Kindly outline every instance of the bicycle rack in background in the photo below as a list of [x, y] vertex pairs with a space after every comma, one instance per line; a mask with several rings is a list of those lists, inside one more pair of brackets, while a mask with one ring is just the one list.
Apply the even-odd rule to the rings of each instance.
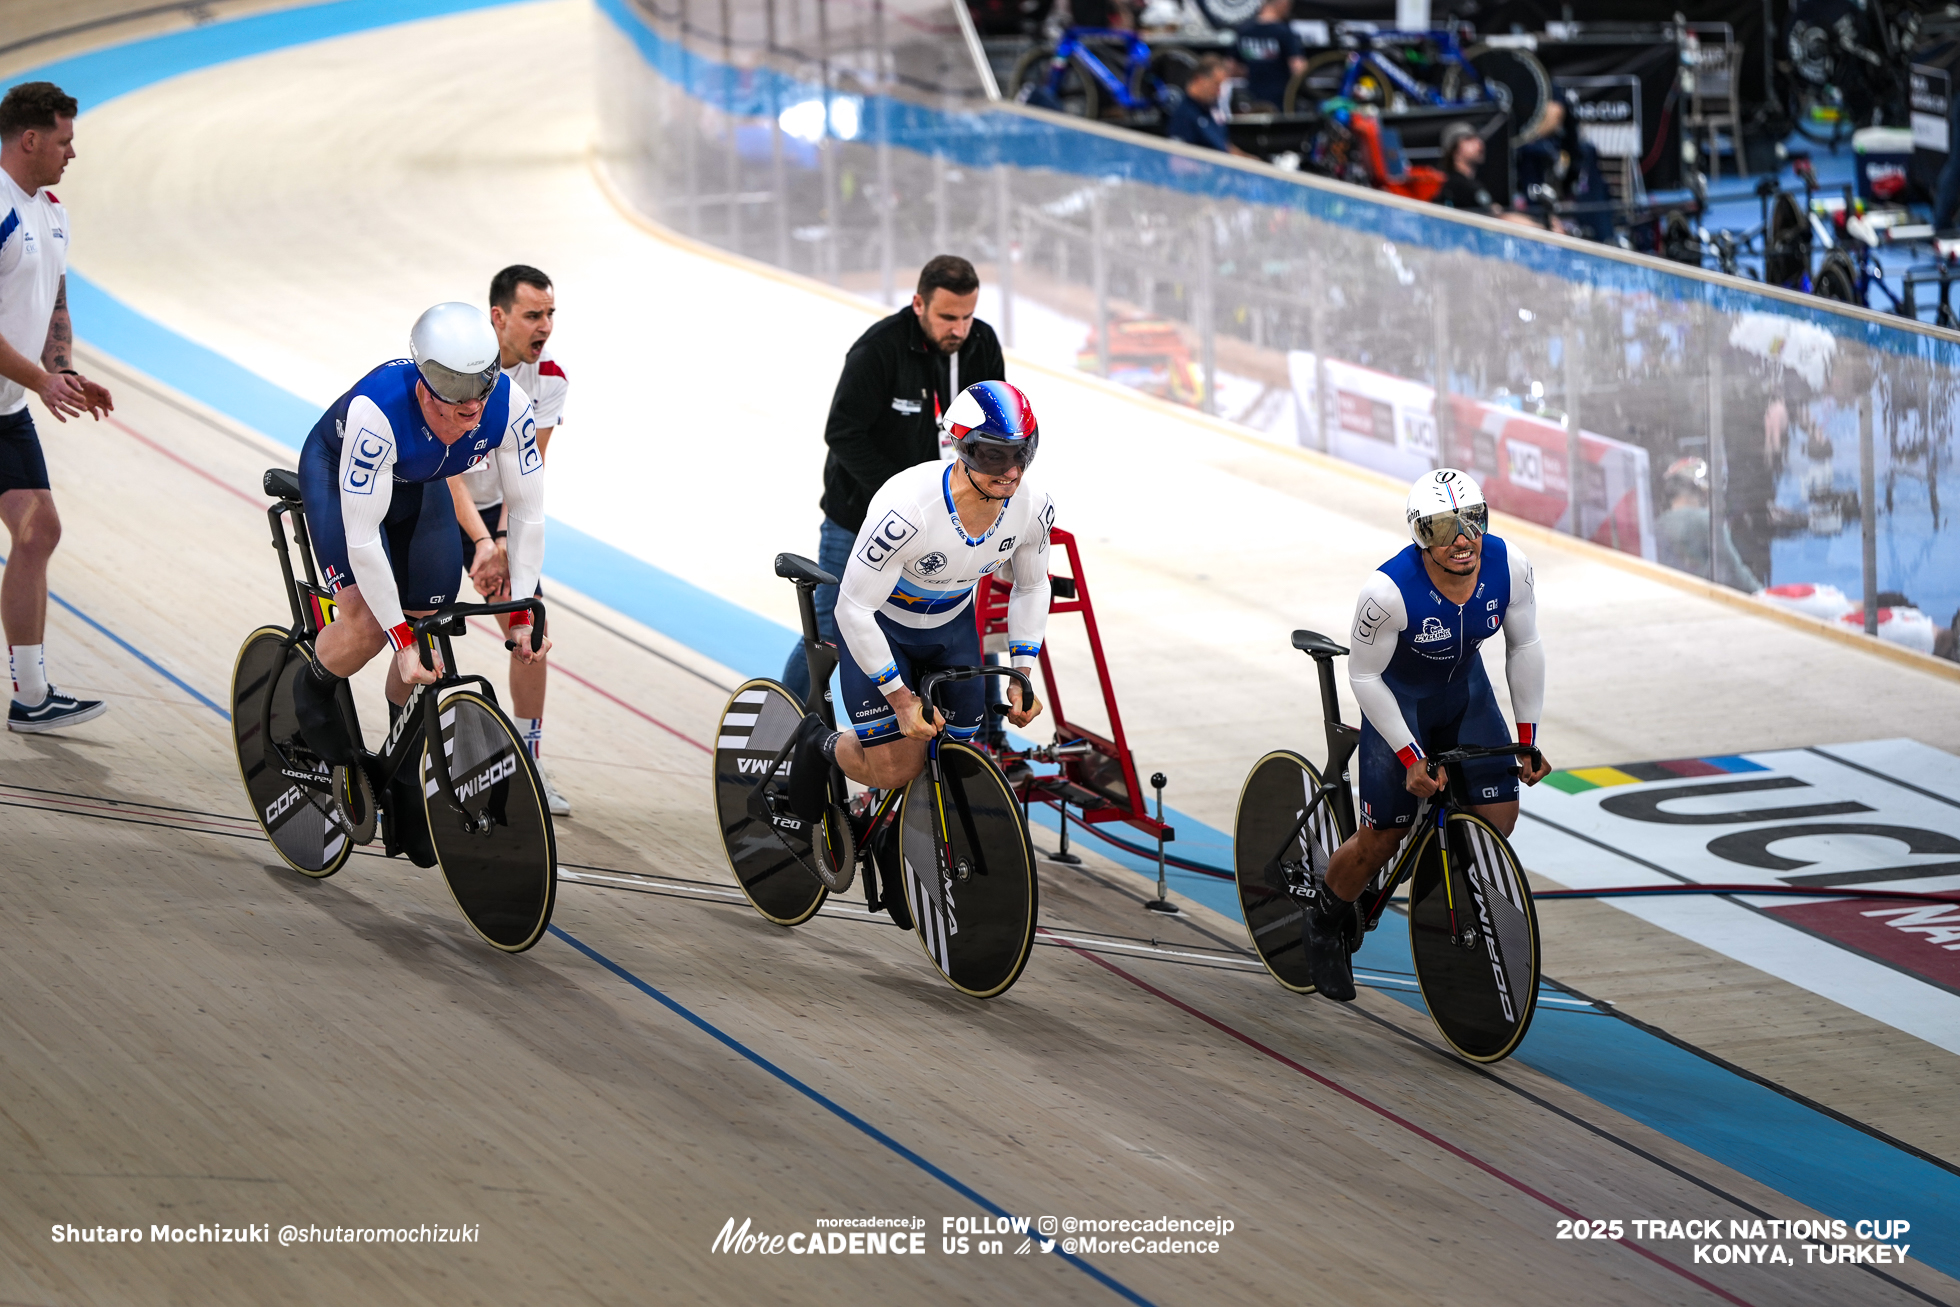
[[[1051, 543], [1066, 554], [1068, 575], [1050, 575], [1053, 594], [1049, 615], [1078, 614], [1082, 617], [1109, 724], [1108, 737], [1068, 719], [1047, 647], [1039, 655], [1047, 713], [1052, 715], [1056, 745], [1032, 751], [1002, 750], [1002, 765], [1024, 805], [1035, 801], [1076, 809], [1077, 813], [1062, 812], [1061, 862], [1078, 861], [1067, 854], [1067, 824], [1073, 815], [1089, 828], [1109, 823], [1126, 823], [1160, 844], [1174, 839], [1174, 828], [1148, 813], [1134, 760], [1127, 741], [1074, 535], [1063, 528], [1051, 528]], [[976, 595], [975, 618], [984, 648], [989, 635], [1005, 635], [1010, 585], [990, 576]], [[1054, 776], [1037, 776], [1011, 765], [1018, 761], [1053, 761], [1061, 770]]]

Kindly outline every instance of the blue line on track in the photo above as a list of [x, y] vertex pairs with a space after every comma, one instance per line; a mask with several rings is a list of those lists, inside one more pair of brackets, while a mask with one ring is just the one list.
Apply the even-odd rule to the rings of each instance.
[[[157, 661], [86, 612], [55, 592], [49, 591], [48, 598], [100, 633], [154, 671], [229, 722], [231, 718], [230, 713]], [[5, 567], [7, 560], [5, 555], [0, 555], [0, 567]]]
[[[557, 925], [551, 925], [549, 932], [706, 1034], [994, 1216], [1012, 1220], [1014, 1215], [932, 1162], [759, 1053]], [[1123, 1298], [1142, 1307], [1155, 1307], [1150, 1301], [1076, 1255], [1062, 1251], [1058, 1241], [1055, 1254]]]
[[[1547, 1009], [1517, 1059], [1746, 1175], [1832, 1215], [1907, 1215], [1926, 1242], [1921, 1261], [1960, 1276], [1960, 1196], [1950, 1176], [1788, 1100], [1765, 1101], [1767, 1090], [1617, 1020], [1573, 1023], [1578, 1011]], [[504, 3], [497, 0], [342, 0], [335, 3], [235, 20], [79, 57], [21, 75], [65, 82], [90, 107], [153, 82], [227, 60], [370, 28]], [[774, 675], [795, 635], [785, 627], [554, 521], [553, 576], [741, 673]], [[124, 305], [71, 270], [70, 290], [86, 339], [127, 363], [294, 448], [318, 407]], [[941, 1171], [566, 935], [571, 943], [733, 1048], [992, 1212], [1005, 1214]], [[58, 602], [221, 716], [224, 710], [133, 646], [64, 601]], [[1229, 836], [1180, 813], [1174, 820], [1191, 840], [1229, 844]], [[1117, 860], [1154, 876], [1151, 864], [1116, 853]], [[1135, 1301], [1141, 1301], [1084, 1263], [1081, 1268]], [[622, 15], [616, 0], [598, 0], [615, 21]], [[1420, 1003], [1419, 996], [1385, 986], [1405, 1002]], [[1406, 967], [1406, 936], [1395, 950], [1399, 960]], [[1929, 1208], [1941, 1216], [1920, 1224]]]

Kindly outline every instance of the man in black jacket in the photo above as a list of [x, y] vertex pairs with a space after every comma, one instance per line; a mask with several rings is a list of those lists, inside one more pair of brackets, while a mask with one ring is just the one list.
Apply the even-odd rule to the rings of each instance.
[[[912, 303], [868, 329], [849, 350], [831, 405], [824, 438], [829, 448], [824, 471], [823, 514], [817, 562], [828, 572], [841, 577], [870, 499], [896, 472], [942, 456], [937, 419], [962, 389], [984, 380], [1006, 380], [1002, 350], [992, 327], [974, 317], [980, 282], [972, 264], [959, 256], [939, 255], [923, 267]], [[782, 682], [807, 702], [811, 687], [800, 641], [785, 664]], [[833, 616], [837, 587], [823, 585], [814, 593], [819, 629], [828, 642], [839, 640]]]

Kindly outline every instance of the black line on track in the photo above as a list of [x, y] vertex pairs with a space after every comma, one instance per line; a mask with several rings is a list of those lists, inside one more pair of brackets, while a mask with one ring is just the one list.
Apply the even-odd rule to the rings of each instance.
[[134, 370], [113, 356], [97, 352], [84, 341], [77, 346], [91, 355], [91, 369], [107, 371], [117, 376], [119, 383], [127, 385], [264, 457], [298, 458], [298, 450], [289, 450], [264, 435], [255, 439], [182, 401], [167, 391], [149, 382], [144, 375]]
[[[1566, 1109], [1533, 1091], [1504, 1078], [1489, 1068], [1458, 1056], [1440, 1044], [1433, 1044], [1413, 1031], [1407, 1031], [1386, 1017], [1381, 1017], [1362, 1007], [1349, 1006], [1348, 1011], [1359, 1017], [1393, 1033], [1420, 1048], [1426, 1048], [1444, 1060], [1480, 1076], [1498, 1086], [1507, 1089], [1522, 1099], [1565, 1121], [1569, 1121], [1587, 1133], [1625, 1150], [1645, 1162], [1650, 1162], [1665, 1172], [1687, 1182], [1698, 1189], [1705, 1189], [1726, 1203], [1732, 1203], [1747, 1213], [1765, 1221], [1773, 1221], [1779, 1217], [1772, 1217], [1770, 1213], [1737, 1195], [1702, 1176], [1697, 1176], [1688, 1170], [1647, 1150], [1629, 1138], [1622, 1137], [1600, 1125]], [[1935, 1303], [1935, 1307], [1953, 1307], [1951, 1302], [1941, 1297], [1935, 1297], [1923, 1289], [1918, 1289], [1869, 1264], [1858, 1262], [1858, 1269], [1873, 1274], [1896, 1289], [1900, 1289], [1928, 1303]], [[1569, 990], [1564, 986], [1557, 986], [1566, 993], [1576, 993], [1576, 990]], [[1748, 1072], [1736, 1072], [1753, 1080], [1755, 1076], [1748, 1076]], [[1617, 1013], [1603, 1013], [1603, 1015], [1617, 1015]], [[1662, 1131], [1653, 1131], [1658, 1135], [1662, 1135]], [[1597, 1001], [1597, 999], [1588, 999], [1588, 1001]], [[1641, 1025], [1638, 1020], [1634, 1025]], [[1681, 1145], [1688, 1149], [1688, 1144]], [[1762, 1184], [1759, 1179], [1755, 1184]], [[1574, 1089], [1574, 1093], [1578, 1093], [1578, 1089]], [[1601, 1107], [1605, 1107], [1605, 1103], [1601, 1103]], [[1681, 1140], [1673, 1140], [1679, 1144]], [[1901, 1145], [1910, 1150], [1909, 1146]], [[1937, 1158], [1930, 1158], [1936, 1162]], [[1789, 1197], [1788, 1193], [1783, 1197]]]
[[9, 790], [105, 803], [121, 807], [138, 807], [159, 811], [214, 818], [245, 823], [254, 823], [254, 817], [194, 809], [183, 808], [104, 796], [26, 786], [7, 782], [0, 782], [0, 791]]
[[[551, 606], [566, 611], [623, 642], [725, 693], [732, 693], [735, 688], [646, 643], [570, 603], [559, 595], [551, 598]], [[239, 433], [205, 413], [200, 412], [154, 386], [147, 384], [140, 375], [123, 372], [119, 379], [173, 409], [262, 454], [275, 456], [273, 451]], [[188, 7], [181, 4], [162, 7], [169, 9]], [[13, 47], [0, 47], [1, 54]]]
[[42, 33], [37, 35], [0, 46], [0, 55], [48, 42], [148, 17], [180, 12], [191, 18], [193, 26], [202, 26], [212, 20], [198, 21], [197, 13], [207, 6], [195, 0], [179, 0], [178, 3], [161, 4], [110, 15]]
[[1811, 746], [1805, 750], [1838, 764], [1864, 773], [1880, 780], [1949, 806], [1960, 807], [1960, 802], [1949, 795], [1944, 795], [1915, 785], [1827, 751], [1819, 746]]
[[1598, 1006], [1604, 1013], [1696, 1056], [1732, 1074], [1761, 1086], [1894, 1148], [1956, 1176], [1960, 1176], [1960, 1166], [1895, 1137], [1877, 1127], [1861, 1121], [1815, 1100], [1797, 1090], [1755, 1073], [1689, 1041], [1600, 1001], [1567, 984], [1545, 977], [1544, 981], [1562, 992]]
[[[1798, 921], [1780, 915], [1768, 909], [1741, 901], [1739, 895], [1718, 893], [1710, 895], [1792, 930], [1801, 933], [1926, 985], [1959, 996], [1960, 989], [1817, 931]], [[1521, 808], [1521, 814], [1577, 840], [1589, 844], [1683, 884], [1691, 885], [1698, 883], [1638, 856]], [[1831, 897], [1827, 891], [1818, 897]]]
[[732, 693], [736, 687], [728, 685], [645, 643], [569, 603], [561, 595], [550, 598], [551, 605], [569, 612], [620, 640], [726, 693]]
[[[1747, 1080], [1869, 1136], [1876, 1140], [1959, 1177], [1960, 1167], [1869, 1124], [1809, 1097], [1801, 1092], [1749, 1070], [1662, 1028], [1643, 1021], [1550, 976], [1541, 976], [1541, 982], [1561, 992], [1593, 1005], [1600, 1014], [1622, 1021], [1648, 1034], [1661, 1039], [1734, 1075]], [[262, 830], [230, 831], [204, 828], [113, 813], [90, 812], [52, 805], [18, 802], [0, 796], [0, 807], [13, 807], [73, 817], [80, 817], [141, 825], [196, 835], [207, 835], [264, 842]], [[41, 788], [11, 785], [6, 788], [61, 797], [107, 803], [121, 807], [139, 806], [129, 801]], [[559, 864], [571, 869], [651, 880], [656, 875], [591, 864], [564, 862]], [[1141, 904], [1146, 901], [1123, 886], [1110, 883], [1103, 874], [1084, 867], [1074, 869], [1110, 890]], [[699, 902], [705, 901], [698, 896], [668, 891], [650, 885], [644, 888], [592, 886], [596, 888], [625, 888], [632, 892]], [[192, 809], [173, 808], [163, 805], [141, 804], [156, 811], [213, 817], [242, 822], [252, 820]], [[1158, 961], [1204, 969], [1239, 972], [1240, 968], [1219, 966], [1201, 960], [1154, 957]], [[1460, 1061], [1437, 1047], [1371, 1014], [1363, 1013], [1370, 1020], [1380, 1022], [1411, 1040], [1454, 1061]], [[1249, 957], [1249, 952], [1238, 948], [1195, 922], [1187, 922], [1193, 929], [1223, 945], [1222, 952]], [[838, 913], [832, 919], [860, 921], [875, 925], [897, 927], [878, 914]], [[1125, 942], [1142, 944], [1143, 938], [1083, 930], [1070, 932]], [[707, 888], [724, 888], [711, 882], [661, 873], [658, 877], [679, 884], [692, 884]], [[1465, 1061], [1460, 1064], [1530, 1097], [1527, 1091], [1517, 1089], [1482, 1067]], [[370, 849], [357, 848], [354, 854], [380, 858], [384, 856]], [[1149, 958], [1153, 956], [1124, 949], [1115, 955]], [[1631, 855], [1620, 854], [1666, 875], [1665, 871]], [[1154, 950], [1165, 947], [1159, 939], [1152, 939], [1148, 942]], [[1564, 831], [1588, 843], [1599, 843], [1577, 833]], [[1603, 1134], [1633, 1151], [1639, 1151], [1635, 1146]], [[1548, 821], [1544, 823], [1564, 832], [1563, 828]], [[740, 906], [730, 899], [729, 906]], [[1562, 1115], [1562, 1109], [1550, 1108]]]

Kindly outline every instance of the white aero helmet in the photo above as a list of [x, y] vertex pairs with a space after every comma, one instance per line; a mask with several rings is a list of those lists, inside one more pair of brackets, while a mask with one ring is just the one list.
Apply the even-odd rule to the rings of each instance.
[[1413, 541], [1424, 550], [1450, 545], [1461, 534], [1474, 541], [1483, 537], [1488, 525], [1488, 508], [1480, 487], [1464, 472], [1451, 468], [1439, 468], [1424, 474], [1416, 480], [1407, 498], [1406, 515]]
[[500, 351], [496, 333], [486, 313], [466, 302], [446, 302], [431, 307], [420, 316], [411, 331], [410, 355], [424, 383], [441, 400], [450, 404], [467, 404], [482, 400], [492, 392], [500, 371]]

